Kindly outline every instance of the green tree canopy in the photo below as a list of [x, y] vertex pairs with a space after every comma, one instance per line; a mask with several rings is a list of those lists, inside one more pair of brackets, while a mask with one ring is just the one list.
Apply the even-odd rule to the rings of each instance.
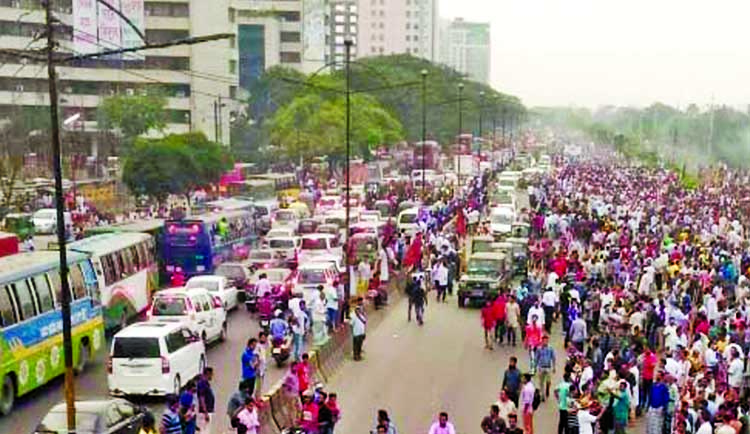
[[167, 103], [166, 97], [156, 94], [146, 94], [144, 95], [117, 95], [105, 98], [100, 104], [97, 113], [97, 123], [99, 128], [105, 130], [117, 129], [121, 132], [126, 150], [132, 146], [135, 139], [151, 130], [161, 131], [166, 127], [167, 113], [165, 108]]
[[217, 182], [223, 173], [231, 167], [232, 161], [224, 147], [208, 140], [203, 133], [188, 133], [190, 134], [169, 135], [161, 139], [138, 139], [125, 160], [123, 171], [123, 181], [135, 195], [146, 195], [162, 202], [166, 200], [170, 194], [187, 195], [195, 189]]

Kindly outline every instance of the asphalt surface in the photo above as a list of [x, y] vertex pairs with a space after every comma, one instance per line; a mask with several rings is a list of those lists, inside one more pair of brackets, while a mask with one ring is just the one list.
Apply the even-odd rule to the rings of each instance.
[[[498, 399], [504, 371], [511, 356], [517, 356], [521, 371], [528, 371], [528, 354], [521, 346], [495, 346], [494, 350], [485, 349], [479, 308], [458, 308], [455, 295], [445, 303], [435, 303], [433, 293], [426, 311], [424, 326], [420, 327], [414, 322], [407, 322], [408, 302], [404, 299], [390, 307], [382, 322], [373, 330], [368, 330], [364, 346], [365, 352], [364, 361], [358, 362], [348, 361], [328, 384], [328, 391], [338, 393], [342, 417], [335, 432], [350, 434], [364, 434], [374, 429], [377, 409], [386, 409], [400, 433], [417, 434], [426, 433], [440, 411], [447, 411], [459, 434], [481, 432], [480, 423], [483, 417], [489, 413], [489, 406]], [[551, 434], [557, 432], [558, 413], [556, 399], [552, 398], [541, 404], [535, 415], [535, 434]], [[563, 341], [558, 324], [552, 330], [552, 343], [558, 357], [558, 368], [553, 383], [553, 387], [561, 380], [564, 362]], [[629, 432], [644, 433], [643, 421], [638, 421]]]
[[[229, 314], [228, 340], [224, 342], [210, 345], [208, 351], [208, 365], [214, 367], [214, 378], [213, 385], [217, 400], [216, 416], [214, 426], [219, 429], [213, 433], [224, 433], [228, 427], [228, 421], [225, 415], [227, 401], [238, 385], [241, 374], [240, 358], [248, 339], [257, 336], [260, 330], [256, 314], [248, 313], [242, 306]], [[64, 400], [62, 376], [31, 393], [19, 398], [13, 411], [8, 417], [0, 417], [0, 433], [30, 434], [52, 406]], [[108, 394], [104, 352], [97, 354], [97, 359], [88, 366], [83, 374], [76, 378], [76, 395], [78, 400], [107, 398]], [[270, 360], [263, 390], [267, 390], [285, 374], [288, 363], [281, 368], [277, 368], [274, 362]], [[132, 402], [148, 406], [156, 415], [160, 414], [163, 408], [163, 402], [157, 398], [140, 398], [130, 397]]]

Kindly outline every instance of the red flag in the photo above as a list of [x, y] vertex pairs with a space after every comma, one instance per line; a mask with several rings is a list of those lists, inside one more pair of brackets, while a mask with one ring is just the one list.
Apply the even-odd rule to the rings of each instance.
[[406, 252], [403, 261], [403, 265], [407, 267], [415, 266], [419, 263], [421, 259], [422, 249], [422, 233], [418, 233]]
[[465, 237], [467, 229], [466, 220], [463, 210], [460, 208], [456, 210], [458, 214], [456, 221], [456, 233], [461, 237]]

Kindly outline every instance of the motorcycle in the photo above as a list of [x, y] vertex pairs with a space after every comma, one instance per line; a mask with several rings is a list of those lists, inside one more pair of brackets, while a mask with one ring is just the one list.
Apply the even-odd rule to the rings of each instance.
[[277, 367], [281, 367], [285, 361], [289, 358], [291, 354], [290, 341], [288, 336], [282, 339], [277, 338], [272, 340], [271, 352], [272, 356], [276, 362]]

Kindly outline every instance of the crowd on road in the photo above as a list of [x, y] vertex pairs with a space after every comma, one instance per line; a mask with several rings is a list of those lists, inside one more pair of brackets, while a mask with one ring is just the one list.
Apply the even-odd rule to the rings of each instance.
[[[522, 374], [514, 357], [505, 373], [500, 398], [481, 425], [485, 433], [505, 433], [516, 411], [522, 415], [524, 433], [534, 434], [534, 411], [553, 394], [559, 411], [558, 434], [627, 433], [635, 418], [645, 418], [646, 433], [746, 434], [750, 429], [746, 355], [750, 349], [750, 284], [750, 251], [742, 221], [746, 221], [747, 175], [727, 170], [714, 172], [710, 181], [696, 189], [685, 189], [676, 173], [656, 168], [629, 167], [609, 155], [592, 161], [562, 165], [553, 176], [547, 177], [533, 190], [535, 207], [530, 214], [534, 235], [531, 240], [532, 265], [524, 285], [501, 296], [481, 311], [485, 330], [494, 329], [496, 342], [514, 345], [514, 331], [522, 321], [523, 345], [528, 351], [528, 371]], [[565, 354], [557, 354], [549, 345], [552, 322], [559, 321], [565, 344]], [[563, 360], [563, 379], [556, 385], [551, 385], [551, 376]]]

